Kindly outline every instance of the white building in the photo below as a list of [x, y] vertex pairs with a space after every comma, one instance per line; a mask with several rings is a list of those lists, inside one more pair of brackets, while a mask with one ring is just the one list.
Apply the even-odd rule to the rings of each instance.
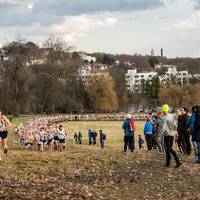
[[190, 76], [187, 70], [179, 71], [178, 72], [176, 66], [172, 65], [165, 65], [163, 66], [168, 68], [168, 69], [165, 75], [161, 75], [159, 76], [160, 82], [164, 84], [169, 83], [173, 83], [171, 82], [175, 83], [174, 82], [179, 85], [183, 85], [185, 83], [189, 83], [189, 80]]
[[87, 62], [92, 62], [90, 61], [96, 62], [96, 58], [86, 54], [87, 53], [79, 53], [80, 57], [84, 60], [89, 61]]
[[161, 83], [164, 84], [168, 84], [166, 83], [172, 84], [170, 83], [175, 83], [179, 85], [182, 85], [186, 83], [189, 83], [189, 79], [191, 75], [187, 72], [189, 71], [177, 71], [177, 70], [176, 66], [172, 65], [164, 65], [163, 67], [167, 68], [167, 72], [163, 75], [158, 75], [158, 73], [156, 72], [151, 72], [137, 73], [137, 71], [136, 69], [132, 70], [128, 70], [128, 71], [125, 76], [126, 84], [127, 89], [131, 92], [133, 93], [137, 93], [137, 94], [141, 93], [145, 86], [144, 83], [149, 80], [150, 80], [154, 77], [158, 76]]
[[154, 77], [158, 75], [157, 72], [149, 72], [137, 73], [137, 69], [132, 69], [134, 70], [128, 70], [128, 71], [125, 76], [126, 84], [127, 89], [131, 92], [136, 93], [141, 93], [142, 91], [143, 83], [148, 80], [150, 80]]

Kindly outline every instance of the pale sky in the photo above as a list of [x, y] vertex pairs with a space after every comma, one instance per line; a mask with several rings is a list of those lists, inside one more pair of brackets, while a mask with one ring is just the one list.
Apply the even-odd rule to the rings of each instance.
[[160, 54], [160, 48], [164, 48], [164, 54], [168, 57], [200, 57], [200, 0], [0, 0], [0, 43], [4, 44], [13, 40], [19, 36], [40, 44], [52, 34], [63, 37], [69, 44], [74, 45], [78, 51], [115, 53], [119, 54], [123, 53], [130, 54], [139, 53], [144, 55], [149, 54], [152, 48], [154, 49], [156, 54]]

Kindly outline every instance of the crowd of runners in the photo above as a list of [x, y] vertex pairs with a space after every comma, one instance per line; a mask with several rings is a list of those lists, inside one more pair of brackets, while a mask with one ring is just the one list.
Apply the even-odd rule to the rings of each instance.
[[[66, 121], [66, 115], [61, 115], [57, 116], [45, 117], [35, 118], [30, 120], [26, 123], [25, 124], [21, 124], [13, 129], [16, 136], [18, 136], [20, 145], [24, 148], [31, 151], [37, 146], [37, 149], [42, 152], [45, 151], [62, 151], [65, 149], [68, 137], [67, 136], [67, 131], [66, 131], [61, 123], [65, 121]], [[88, 130], [88, 135], [89, 145], [96, 145], [97, 143], [97, 137], [98, 133], [94, 130]], [[83, 137], [81, 131], [77, 132], [74, 132], [74, 137], [73, 135], [74, 143], [77, 144], [82, 144]], [[99, 130], [99, 137], [100, 145], [102, 149], [104, 148], [104, 144], [106, 139], [106, 135], [101, 131], [103, 130]]]
[[[95, 115], [95, 119], [103, 121], [108, 119], [113, 120], [124, 120], [122, 128], [124, 131], [124, 153], [129, 149], [134, 153], [135, 146], [135, 142], [137, 139], [139, 149], [144, 148], [144, 144], [146, 143], [146, 147], [148, 151], [156, 149], [160, 152], [165, 152], [166, 156], [165, 168], [170, 166], [171, 156], [173, 156], [176, 162], [176, 168], [178, 168], [181, 164], [176, 152], [173, 148], [174, 139], [181, 154], [190, 155], [194, 149], [194, 158], [193, 163], [200, 163], [200, 106], [194, 106], [192, 109], [192, 114], [189, 114], [189, 111], [187, 107], [180, 107], [175, 114], [169, 114], [169, 107], [166, 103], [162, 108], [162, 112], [152, 112], [147, 115], [132, 114], [124, 115], [115, 115], [115, 118], [110, 117], [114, 115]], [[29, 121], [14, 128], [14, 132], [19, 139], [19, 143], [28, 150], [32, 151], [34, 147], [41, 151], [62, 151], [66, 148], [67, 138], [68, 140], [67, 133], [62, 124], [62, 122], [75, 120], [73, 121], [88, 119], [92, 119], [92, 115], [60, 115], [56, 116], [38, 117], [29, 120]], [[8, 129], [11, 125], [10, 121], [0, 111], [0, 137], [4, 153], [8, 152], [7, 143]], [[99, 138], [99, 143], [101, 148], [104, 149], [106, 138], [106, 134], [101, 130], [96, 131], [89, 129], [88, 132], [88, 145], [97, 145], [97, 138]], [[135, 133], [136, 131], [134, 121], [144, 119], [145, 121], [144, 129], [143, 133], [139, 133], [138, 138], [135, 138]], [[83, 136], [81, 132], [82, 131], [74, 132], [73, 140], [75, 144], [83, 145]]]
[[[122, 121], [126, 119], [126, 114], [122, 113], [124, 114], [90, 114], [70, 115], [66, 115], [66, 121]], [[136, 114], [132, 114], [132, 119], [135, 121], [145, 120], [146, 119], [148, 115], [143, 113], [134, 113]]]

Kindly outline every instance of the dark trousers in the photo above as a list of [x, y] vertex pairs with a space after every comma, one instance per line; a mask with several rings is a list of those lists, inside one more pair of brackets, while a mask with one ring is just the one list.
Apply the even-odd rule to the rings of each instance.
[[93, 137], [89, 136], [89, 145], [92, 145], [92, 138]]
[[190, 135], [189, 133], [185, 133], [184, 135], [185, 145], [186, 154], [191, 154], [191, 148]]
[[152, 134], [145, 134], [145, 138], [147, 146], [148, 151], [152, 150]]
[[180, 144], [179, 144], [182, 148], [184, 154], [191, 154], [191, 145], [190, 138], [190, 134], [186, 132], [187, 133], [181, 133], [180, 136]]
[[105, 141], [104, 140], [100, 140], [100, 144], [102, 149], [104, 149], [104, 143]]
[[131, 144], [133, 148], [135, 151], [135, 138], [133, 134], [133, 138], [132, 145], [129, 141], [128, 146], [128, 147], [131, 151]]
[[173, 148], [173, 143], [174, 137], [172, 136], [165, 136], [164, 139], [164, 144], [166, 156], [166, 166], [169, 166], [170, 164], [171, 159], [171, 155], [173, 156], [177, 164], [178, 162], [179, 164], [179, 158], [178, 158], [176, 153], [173, 149], [172, 146]]
[[127, 148], [128, 147], [131, 151], [132, 153], [133, 151], [133, 136], [124, 136], [124, 152], [126, 152]]
[[139, 149], [144, 148], [143, 144], [139, 143]]
[[179, 135], [177, 143], [179, 151], [181, 152], [179, 153], [185, 153], [185, 148], [184, 146], [185, 142], [183, 145], [183, 141], [182, 136]]
[[93, 140], [93, 145], [96, 145], [96, 137], [94, 135]]

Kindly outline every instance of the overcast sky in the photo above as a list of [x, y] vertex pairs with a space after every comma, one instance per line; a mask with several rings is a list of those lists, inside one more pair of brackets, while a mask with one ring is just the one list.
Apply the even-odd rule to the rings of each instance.
[[0, 0], [0, 43], [3, 44], [13, 40], [20, 35], [22, 37], [40, 44], [51, 34], [61, 36], [70, 44], [76, 46], [77, 50], [92, 52], [122, 53], [131, 54], [137, 53], [144, 54], [149, 54], [152, 48], [154, 49], [156, 54], [160, 54], [160, 48], [163, 48], [166, 56], [171, 57], [181, 56], [200, 57], [200, 0]]

